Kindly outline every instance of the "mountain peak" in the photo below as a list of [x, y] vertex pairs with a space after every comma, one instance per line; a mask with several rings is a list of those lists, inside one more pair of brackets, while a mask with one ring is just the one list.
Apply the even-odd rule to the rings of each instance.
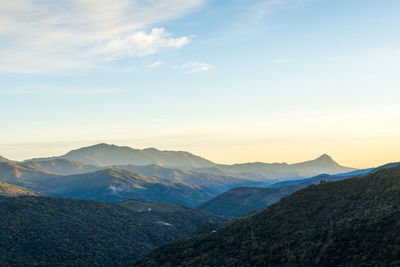
[[115, 145], [111, 144], [104, 143], [100, 143], [92, 146], [87, 147], [89, 148], [103, 148], [116, 147]]
[[333, 161], [332, 157], [326, 154], [324, 154], [322, 155], [315, 160]]

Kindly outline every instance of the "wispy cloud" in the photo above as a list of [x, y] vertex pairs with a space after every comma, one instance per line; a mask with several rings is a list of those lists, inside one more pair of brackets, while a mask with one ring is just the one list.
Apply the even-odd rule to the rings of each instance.
[[148, 65], [148, 68], [155, 69], [153, 68], [158, 68], [165, 64], [165, 63], [161, 61], [158, 61], [154, 62]]
[[206, 0], [154, 0], [150, 1], [134, 0], [66, 0], [62, 1], [44, 0], [40, 1], [32, 0], [16, 0], [12, 1], [0, 1], [0, 53], [0, 72], [46, 72], [63, 69], [74, 69], [91, 68], [98, 65], [103, 61], [129, 57], [144, 56], [182, 47], [190, 42], [190, 36], [174, 36], [162, 27], [151, 27], [166, 21], [178, 18], [203, 4]]
[[12, 88], [0, 88], [0, 95], [3, 94], [55, 94], [78, 95], [97, 95], [115, 93], [121, 92], [124, 90], [117, 88], [75, 88], [59, 87], [55, 87], [46, 85], [27, 86]]
[[256, 34], [260, 34], [260, 27], [265, 28], [266, 19], [285, 9], [289, 8], [302, 7], [305, 3], [315, 1], [313, 0], [233, 0], [237, 4], [237, 8], [240, 9], [240, 15], [233, 22], [233, 28], [235, 33], [241, 35]]
[[251, 4], [249, 8], [249, 16], [253, 17], [254, 18], [259, 19], [272, 14], [280, 8], [291, 7], [306, 3], [307, 2], [314, 1], [312, 0], [257, 0], [255, 1], [248, 1], [246, 2], [251, 2]]
[[201, 62], [191, 62], [184, 64], [180, 67], [185, 70], [185, 73], [190, 74], [204, 71], [208, 71], [214, 68], [214, 66], [210, 64]]

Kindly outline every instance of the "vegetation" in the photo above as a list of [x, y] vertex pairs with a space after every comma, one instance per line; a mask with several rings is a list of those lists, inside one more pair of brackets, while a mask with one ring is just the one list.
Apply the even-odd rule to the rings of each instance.
[[381, 170], [367, 176], [335, 182], [323, 182], [318, 185], [312, 185], [289, 196], [255, 215], [237, 221], [214, 232], [184, 240], [177, 241], [162, 246], [135, 263], [136, 266], [272, 266], [280, 265], [297, 266], [400, 266], [400, 167]]
[[282, 198], [302, 188], [299, 186], [282, 186], [284, 187], [272, 188], [242, 187], [232, 189], [218, 196], [199, 205], [197, 208], [216, 214], [225, 216], [240, 217], [256, 210], [259, 210], [277, 202]]
[[366, 175], [383, 169], [395, 167], [399, 165], [399, 163], [390, 163], [377, 168], [372, 168], [333, 175], [323, 174], [311, 178], [291, 180], [275, 183], [266, 188], [250, 187], [240, 187], [232, 189], [222, 194], [199, 205], [198, 208], [218, 215], [238, 217], [251, 213], [264, 208], [279, 201], [280, 199], [293, 193], [294, 192], [313, 184], [318, 184], [321, 182], [334, 181], [338, 181], [358, 176]]
[[[0, 197], [0, 257], [0, 266], [120, 266], [140, 256], [162, 243], [187, 236], [198, 230], [204, 225], [217, 223], [224, 220], [223, 218], [200, 211], [174, 205], [177, 211], [169, 210], [168, 212], [152, 211], [137, 212], [129, 208], [130, 202], [118, 203], [107, 203], [85, 200], [62, 199], [46, 197]], [[159, 203], [152, 203], [155, 208]]]
[[30, 195], [35, 196], [40, 194], [36, 192], [23, 187], [5, 183], [0, 181], [0, 196], [13, 196]]

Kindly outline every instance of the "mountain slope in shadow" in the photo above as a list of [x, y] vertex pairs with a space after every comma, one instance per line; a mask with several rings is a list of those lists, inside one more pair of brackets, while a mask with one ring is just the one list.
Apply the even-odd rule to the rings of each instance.
[[394, 266], [400, 264], [400, 230], [398, 226], [400, 221], [400, 166], [384, 169], [368, 175], [335, 182], [329, 182], [310, 186], [294, 193], [255, 215], [238, 220], [228, 226], [219, 229], [215, 232], [163, 245], [135, 263], [135, 266], [198, 266], [202, 265], [211, 266], [267, 266], [297, 265], [312, 266]]

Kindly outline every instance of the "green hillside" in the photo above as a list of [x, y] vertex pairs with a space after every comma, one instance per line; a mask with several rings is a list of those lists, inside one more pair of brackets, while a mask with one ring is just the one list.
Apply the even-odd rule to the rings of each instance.
[[29, 195], [33, 196], [38, 195], [40, 194], [36, 192], [20, 186], [15, 185], [2, 182], [0, 182], [0, 195], [3, 196], [16, 196]]
[[277, 202], [282, 198], [302, 188], [301, 186], [297, 185], [287, 186], [275, 188], [240, 187], [232, 189], [222, 194], [199, 205], [197, 208], [219, 215], [237, 217], [245, 215], [256, 210], [264, 209], [266, 207]]
[[257, 214], [237, 221], [226, 227], [221, 228], [215, 232], [171, 243], [160, 247], [136, 263], [137, 266], [284, 266], [400, 266], [400, 166], [376, 172], [364, 177], [312, 185], [285, 198]]
[[[153, 248], [165, 242], [175, 239], [185, 237], [200, 229], [203, 225], [221, 222], [223, 218], [200, 211], [182, 207], [174, 211], [165, 212], [155, 211], [138, 212], [128, 208], [129, 202], [112, 204], [86, 200], [61, 199], [45, 197], [0, 197], [0, 266], [121, 266], [130, 261], [139, 257]], [[158, 203], [153, 203], [153, 208], [158, 205]]]

